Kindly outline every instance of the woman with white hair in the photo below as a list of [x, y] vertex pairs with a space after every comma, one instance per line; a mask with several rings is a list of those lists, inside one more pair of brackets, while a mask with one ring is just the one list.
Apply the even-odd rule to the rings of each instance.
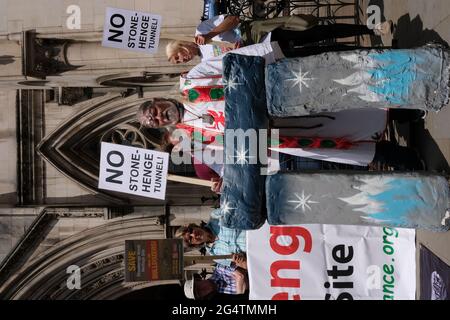
[[212, 44], [198, 45], [194, 42], [183, 41], [179, 40], [173, 40], [168, 43], [166, 47], [166, 54], [168, 58], [169, 62], [176, 64], [189, 62], [196, 57], [199, 57], [203, 61], [216, 57], [223, 55], [226, 52], [233, 50], [233, 47], [227, 46], [228, 45]]

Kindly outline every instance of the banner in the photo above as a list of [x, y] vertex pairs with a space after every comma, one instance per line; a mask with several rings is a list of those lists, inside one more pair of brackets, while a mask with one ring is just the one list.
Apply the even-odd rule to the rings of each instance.
[[183, 279], [183, 244], [181, 239], [156, 239], [152, 240], [129, 240], [125, 241], [125, 281], [130, 282], [168, 280], [179, 280]]
[[156, 53], [158, 49], [162, 22], [161, 16], [143, 12], [126, 10], [122, 9], [108, 7], [106, 10], [102, 46], [107, 47], [129, 50], [139, 52]]
[[323, 225], [270, 226], [266, 223], [261, 229], [247, 232], [247, 251], [250, 287], [250, 300], [358, 300], [398, 300], [415, 299], [416, 284], [415, 261], [415, 231], [411, 229], [401, 229], [372, 227]]
[[169, 154], [140, 148], [102, 142], [101, 147], [100, 172], [99, 175], [99, 189], [103, 189], [164, 200], [166, 191], [167, 180], [169, 161]]
[[430, 251], [430, 250], [423, 246], [420, 246], [420, 300], [450, 300], [450, 266], [448, 265]]

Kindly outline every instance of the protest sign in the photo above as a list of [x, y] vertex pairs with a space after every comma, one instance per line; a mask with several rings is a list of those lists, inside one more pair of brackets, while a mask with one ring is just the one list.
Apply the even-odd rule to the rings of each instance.
[[261, 229], [247, 232], [247, 251], [250, 285], [250, 299], [273, 300], [349, 300], [353, 299], [376, 300], [392, 300], [415, 299], [416, 282], [415, 263], [415, 231], [411, 229], [402, 229], [353, 226], [321, 225], [271, 226], [265, 224]]
[[103, 189], [164, 200], [165, 198], [169, 161], [169, 154], [161, 152], [139, 148], [108, 143], [102, 142], [101, 147], [100, 172], [99, 175], [99, 189]]
[[183, 244], [181, 239], [154, 239], [150, 240], [129, 240], [125, 241], [125, 282], [151, 281], [168, 280], [179, 280], [183, 279]]
[[156, 53], [158, 49], [162, 22], [162, 16], [148, 13], [108, 7], [106, 10], [102, 46], [107, 47], [129, 50], [139, 52]]

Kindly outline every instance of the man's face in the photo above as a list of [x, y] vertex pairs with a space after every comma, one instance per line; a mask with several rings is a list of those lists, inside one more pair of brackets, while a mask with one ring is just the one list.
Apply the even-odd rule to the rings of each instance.
[[189, 227], [187, 231], [187, 232], [184, 233], [184, 241], [190, 246], [202, 245], [203, 244], [211, 241], [212, 235], [207, 231], [199, 227]]
[[153, 106], [144, 111], [143, 116], [146, 118], [141, 123], [147, 127], [154, 128], [158, 128], [171, 125], [174, 125], [180, 122], [180, 114], [178, 109], [175, 104], [171, 101], [167, 100], [155, 100]]
[[180, 50], [169, 58], [169, 61], [174, 64], [186, 63], [187, 62], [193, 59], [193, 55], [191, 51], [189, 49], [185, 48], [181, 48]]

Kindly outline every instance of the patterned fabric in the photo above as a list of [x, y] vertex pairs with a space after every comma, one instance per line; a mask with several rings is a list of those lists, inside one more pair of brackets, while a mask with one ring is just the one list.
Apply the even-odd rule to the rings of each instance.
[[320, 148], [331, 149], [350, 149], [354, 143], [344, 138], [321, 138], [299, 137], [285, 137], [281, 136], [279, 142], [277, 143], [272, 142], [271, 146], [281, 148], [311, 148], [316, 149]]
[[187, 98], [191, 102], [195, 102], [220, 101], [224, 101], [224, 95], [223, 86], [214, 86], [212, 87], [198, 87], [192, 88], [182, 91], [182, 95]]
[[237, 294], [237, 285], [235, 277], [233, 273], [237, 269], [234, 267], [230, 267], [218, 264], [215, 268], [214, 272], [208, 280], [211, 280], [215, 282], [217, 286], [217, 292], [227, 294]]
[[[220, 225], [219, 219], [211, 218], [209, 222], [206, 226], [216, 235], [217, 239], [212, 245], [206, 247], [207, 251], [212, 255], [225, 255], [242, 252], [246, 252], [246, 232], [241, 230], [233, 229], [225, 227]], [[216, 262], [223, 265], [230, 266], [231, 264], [230, 258], [225, 260], [216, 260]], [[220, 210], [218, 209], [213, 211], [212, 215], [215, 216], [220, 215]]]
[[225, 124], [224, 107], [224, 99], [223, 86], [221, 82], [221, 76], [217, 77], [208, 77], [196, 79], [190, 79], [180, 76], [180, 91], [187, 101], [183, 103], [185, 111], [183, 117], [183, 122], [176, 125], [177, 128], [185, 130], [189, 135], [193, 136], [194, 140], [205, 144], [218, 143], [222, 144], [222, 138]]
[[183, 91], [198, 87], [215, 87], [223, 85], [222, 79], [222, 75], [221, 74], [213, 75], [203, 75], [200, 77], [188, 77], [187, 73], [180, 76], [180, 86], [179, 88], [180, 92], [185, 92]]
[[207, 228], [212, 231], [212, 233], [216, 236], [219, 234], [220, 230], [220, 224], [219, 220], [220, 216], [218, 216], [217, 212], [217, 208], [216, 210], [213, 210], [211, 214], [212, 217], [206, 225]]
[[216, 142], [216, 140], [218, 144], [223, 145], [223, 134], [218, 133], [210, 130], [196, 128], [186, 124], [180, 123], [176, 125], [176, 129], [181, 129], [185, 130], [187, 134], [192, 137], [194, 141], [203, 143], [204, 144], [211, 144]]

